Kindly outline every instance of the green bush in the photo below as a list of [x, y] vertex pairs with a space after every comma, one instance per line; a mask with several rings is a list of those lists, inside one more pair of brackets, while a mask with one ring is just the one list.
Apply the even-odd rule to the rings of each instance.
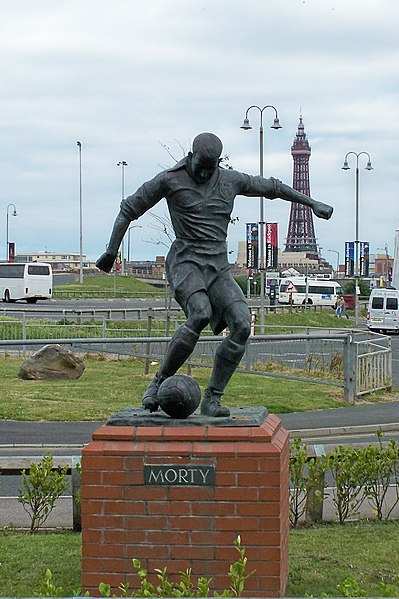
[[[330, 469], [334, 483], [332, 499], [336, 509], [339, 522], [343, 523], [349, 518], [357, 515], [362, 504], [366, 500], [379, 520], [388, 519], [399, 502], [399, 444], [393, 439], [383, 444], [383, 433], [377, 431], [377, 444], [370, 444], [364, 447], [339, 446], [328, 456], [315, 459], [309, 457], [308, 446], [299, 439], [295, 439], [290, 449], [290, 473], [291, 485], [289, 510], [291, 526], [296, 526], [306, 511], [308, 499], [311, 493], [315, 495], [320, 494], [319, 500], [325, 489], [318, 489], [318, 485], [323, 481], [325, 471]], [[387, 495], [391, 487], [391, 504], [387, 507]]]
[[54, 469], [53, 459], [50, 454], [46, 454], [38, 464], [34, 463], [31, 464], [29, 474], [24, 469], [22, 472], [22, 479], [23, 489], [18, 490], [18, 500], [22, 505], [23, 509], [28, 513], [31, 519], [30, 532], [35, 533], [48, 517], [55, 506], [56, 501], [62, 493], [64, 493], [68, 485], [66, 477], [67, 467], [59, 467]]
[[324, 482], [324, 474], [326, 467], [326, 460], [320, 457], [312, 460], [309, 456], [308, 446], [298, 438], [292, 443], [290, 451], [290, 461], [289, 468], [291, 484], [289, 503], [289, 516], [291, 525], [295, 527], [305, 512], [307, 507], [308, 499], [311, 493], [319, 494], [323, 492], [317, 489], [321, 476]]
[[[364, 494], [369, 504], [375, 512], [378, 519], [388, 519], [396, 505], [399, 503], [399, 446], [394, 439], [391, 439], [385, 447], [382, 442], [382, 433], [377, 431], [378, 445], [369, 445], [361, 450], [364, 454], [365, 475]], [[396, 498], [389, 509], [386, 506], [386, 496], [392, 483], [396, 491]]]
[[[360, 278], [359, 279], [360, 296], [368, 298], [370, 294], [370, 287], [368, 282]], [[345, 294], [355, 294], [355, 280], [350, 279], [352, 280], [345, 281], [342, 286]]]
[[[137, 559], [133, 559], [132, 563], [139, 580], [139, 588], [135, 591], [130, 590], [128, 584], [122, 583], [118, 586], [119, 595], [115, 595], [108, 583], [100, 582], [99, 587], [99, 593], [104, 597], [209, 597], [211, 579], [204, 577], [199, 577], [195, 585], [192, 580], [190, 568], [180, 574], [180, 580], [176, 583], [171, 581], [168, 577], [166, 568], [154, 569], [159, 583], [155, 585], [148, 581], [147, 571], [141, 567], [141, 562]], [[234, 543], [239, 555], [238, 560], [229, 566], [230, 586], [220, 594], [214, 591], [214, 597], [240, 597], [244, 590], [246, 581], [254, 572], [246, 573], [247, 562], [246, 549], [241, 544], [241, 538], [239, 535]], [[56, 584], [51, 570], [47, 568], [44, 581], [36, 595], [40, 597], [59, 597], [64, 595], [64, 590]], [[74, 596], [83, 596], [77, 591]]]

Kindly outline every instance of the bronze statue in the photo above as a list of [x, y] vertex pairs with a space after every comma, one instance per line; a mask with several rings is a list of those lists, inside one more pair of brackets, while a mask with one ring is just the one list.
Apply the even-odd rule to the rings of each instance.
[[263, 178], [220, 167], [220, 158], [222, 151], [222, 141], [213, 133], [201, 133], [194, 139], [192, 151], [172, 168], [163, 171], [140, 187], [135, 193], [122, 201], [120, 211], [116, 218], [107, 250], [97, 261], [96, 266], [107, 273], [111, 270], [121, 242], [130, 222], [137, 219], [162, 199], [166, 198], [172, 224], [176, 237], [167, 255], [166, 264], [167, 277], [174, 297], [186, 314], [187, 320], [174, 334], [161, 366], [143, 396], [142, 402], [145, 409], [154, 412], [159, 406], [157, 395], [159, 387], [164, 380], [176, 373], [193, 351], [202, 330], [210, 323], [215, 335], [228, 327], [229, 332], [217, 349], [211, 377], [201, 403], [201, 413], [209, 416], [222, 417], [231, 415], [229, 409], [221, 404], [221, 398], [226, 386], [242, 358], [250, 331], [250, 316], [243, 292], [232, 276], [227, 257], [226, 236], [236, 195], [255, 197], [278, 198], [310, 206], [316, 216], [329, 220], [333, 211], [332, 207], [312, 199], [273, 178]]

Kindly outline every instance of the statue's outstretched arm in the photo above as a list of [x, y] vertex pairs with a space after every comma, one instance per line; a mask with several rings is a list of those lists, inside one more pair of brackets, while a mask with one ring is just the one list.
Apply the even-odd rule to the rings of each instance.
[[131, 221], [120, 212], [116, 218], [107, 248], [106, 252], [100, 256], [96, 263], [97, 268], [106, 272], [110, 272], [116, 258], [120, 244], [121, 244], [123, 237]]
[[282, 199], [289, 201], [298, 203], [310, 207], [316, 216], [325, 219], [329, 219], [333, 212], [333, 207], [313, 199], [283, 183], [277, 180], [275, 180], [277, 184], [278, 196]]

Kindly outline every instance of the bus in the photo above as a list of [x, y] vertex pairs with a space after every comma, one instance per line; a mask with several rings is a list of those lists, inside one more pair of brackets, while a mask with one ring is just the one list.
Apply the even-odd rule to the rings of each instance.
[[280, 280], [279, 295], [279, 303], [283, 304], [298, 305], [315, 305], [335, 307], [338, 298], [343, 295], [343, 290], [340, 284], [332, 280], [320, 279], [308, 277], [292, 277]]
[[0, 263], [0, 296], [4, 302], [14, 302], [18, 300], [26, 300], [27, 303], [36, 303], [38, 299], [49, 299], [52, 297], [53, 281], [52, 269], [49, 263], [40, 263], [31, 262], [27, 263]]

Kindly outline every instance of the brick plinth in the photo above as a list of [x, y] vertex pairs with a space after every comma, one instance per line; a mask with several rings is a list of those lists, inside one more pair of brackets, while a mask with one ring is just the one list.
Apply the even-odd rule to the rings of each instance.
[[[155, 568], [166, 568], [170, 578], [177, 581], [179, 572], [191, 567], [194, 582], [200, 576], [212, 577], [211, 589], [220, 592], [230, 584], [228, 573], [229, 565], [239, 557], [233, 543], [239, 534], [247, 550], [248, 571], [257, 570], [246, 582], [245, 595], [250, 596], [284, 596], [288, 570], [288, 435], [275, 415], [268, 415], [262, 424], [248, 427], [176, 426], [102, 426], [93, 435], [93, 441], [82, 451], [82, 588], [97, 597], [99, 582], [108, 582], [115, 593], [119, 584], [128, 582], [131, 588], [137, 588], [138, 579], [133, 570], [131, 558], [138, 558], [151, 575]], [[192, 485], [194, 471], [198, 472], [199, 467], [214, 472], [214, 480], [209, 484]], [[164, 468], [164, 473], [150, 485], [144, 474], [145, 467]]]

